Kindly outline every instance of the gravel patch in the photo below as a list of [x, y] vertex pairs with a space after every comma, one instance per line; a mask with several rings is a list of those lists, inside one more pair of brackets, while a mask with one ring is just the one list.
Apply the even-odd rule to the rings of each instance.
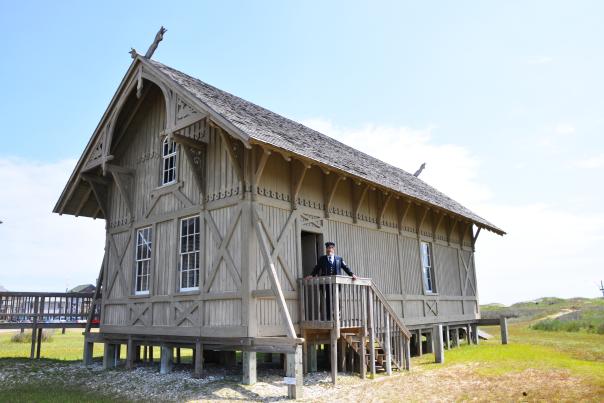
[[[242, 385], [240, 369], [215, 366], [206, 366], [203, 379], [196, 379], [192, 377], [190, 366], [176, 365], [173, 372], [169, 374], [160, 375], [158, 365], [140, 365], [131, 371], [121, 368], [103, 371], [101, 362], [96, 362], [89, 368], [84, 367], [81, 363], [44, 360], [39, 361], [15, 360], [0, 361], [0, 389], [7, 390], [30, 383], [35, 384], [51, 384], [69, 388], [79, 388], [124, 400], [139, 401], [255, 401], [274, 401], [287, 400], [287, 386], [283, 381], [282, 369], [258, 367], [258, 382], [254, 385]], [[356, 374], [339, 374], [337, 386], [332, 386], [330, 372], [317, 372], [304, 376], [303, 400], [312, 401], [343, 391], [348, 387], [363, 382]]]

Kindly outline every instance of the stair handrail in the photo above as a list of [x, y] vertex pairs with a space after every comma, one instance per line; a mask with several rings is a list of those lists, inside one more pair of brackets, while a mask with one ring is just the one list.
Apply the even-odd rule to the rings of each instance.
[[411, 339], [411, 333], [392, 308], [385, 297], [376, 285], [371, 281], [370, 287], [387, 311], [392, 319], [401, 330], [407, 339]]

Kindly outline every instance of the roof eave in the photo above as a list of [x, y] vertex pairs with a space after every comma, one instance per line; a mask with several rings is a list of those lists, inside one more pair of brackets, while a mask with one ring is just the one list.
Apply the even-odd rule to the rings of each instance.
[[371, 181], [366, 178], [347, 172], [307, 156], [299, 154], [294, 151], [282, 148], [266, 142], [256, 139], [251, 139], [249, 144], [255, 144], [279, 150], [288, 154], [294, 155], [298, 158], [301, 158], [310, 161], [315, 165], [320, 166], [325, 169], [328, 169], [338, 173], [343, 176], [347, 176], [362, 181], [369, 183], [390, 192], [394, 192], [401, 196], [408, 198], [418, 203], [424, 204], [437, 209], [445, 211], [454, 216], [459, 217], [472, 223], [478, 227], [483, 228], [498, 235], [502, 236], [506, 234], [505, 231], [487, 222], [483, 222], [450, 210], [446, 208], [429, 202], [391, 188], [386, 187], [376, 182]]

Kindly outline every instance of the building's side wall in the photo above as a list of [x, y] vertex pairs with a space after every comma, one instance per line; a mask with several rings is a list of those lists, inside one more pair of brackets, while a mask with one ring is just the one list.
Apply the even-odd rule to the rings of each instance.
[[[378, 190], [369, 189], [359, 208], [356, 223], [353, 219], [355, 192], [361, 187], [349, 179], [341, 181], [337, 185], [329, 212], [325, 211], [327, 186], [334, 181], [315, 165], [307, 170], [298, 197], [297, 209], [293, 210], [291, 204], [291, 175], [288, 162], [278, 154], [272, 154], [269, 159], [259, 185], [258, 203], [262, 205], [263, 218], [272, 229], [275, 238], [282, 231], [290, 214], [294, 215], [293, 223], [286, 229], [287, 241], [283, 257], [292, 275], [301, 278], [301, 247], [299, 242], [300, 232], [305, 229], [323, 234], [324, 239], [336, 242], [338, 252], [359, 276], [371, 278], [387, 297], [395, 310], [409, 326], [419, 326], [424, 324], [474, 320], [479, 316], [473, 260], [473, 251], [471, 226], [464, 227], [458, 223], [452, 228], [453, 220], [430, 211], [423, 216], [423, 207], [413, 203], [399, 225], [404, 204], [402, 200], [390, 199], [380, 221], [379, 216], [382, 204], [388, 198]], [[420, 240], [432, 243], [436, 289], [436, 294], [424, 293], [420, 255]], [[265, 300], [258, 304], [259, 330], [260, 334], [274, 334], [273, 324], [281, 320], [274, 300]], [[297, 320], [298, 312], [296, 293], [286, 294], [291, 311]], [[281, 284], [285, 291], [292, 289], [285, 276], [280, 274]], [[269, 283], [259, 282], [259, 288], [269, 288]], [[277, 266], [278, 274], [284, 269], [280, 262]], [[261, 269], [262, 260], [260, 256], [257, 265]], [[461, 230], [464, 240], [460, 246]], [[417, 232], [418, 221], [423, 223]]]
[[[134, 170], [132, 179], [125, 182], [133, 211], [131, 215], [126, 198], [113, 180], [109, 186], [107, 230], [106, 267], [104, 278], [102, 332], [148, 334], [169, 334], [199, 336], [240, 336], [246, 334], [242, 322], [241, 280], [242, 262], [242, 211], [239, 194], [242, 188], [216, 128], [210, 128], [204, 151], [200, 154], [205, 175], [205, 188], [200, 188], [192, 163], [183, 150], [184, 145], [179, 145], [177, 168], [177, 183], [160, 187], [161, 151], [161, 132], [165, 126], [166, 107], [161, 91], [156, 87], [148, 92], [115, 150], [113, 164]], [[179, 252], [180, 218], [200, 215], [201, 237], [200, 290], [183, 293], [179, 291]], [[149, 296], [134, 296], [136, 229], [148, 226], [153, 228], [153, 248]], [[228, 234], [228, 242], [222, 241]]]

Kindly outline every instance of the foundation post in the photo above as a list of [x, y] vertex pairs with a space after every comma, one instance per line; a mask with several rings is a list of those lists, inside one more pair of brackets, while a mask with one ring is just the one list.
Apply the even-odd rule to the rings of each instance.
[[173, 348], [165, 345], [161, 345], [160, 362], [160, 374], [167, 374], [172, 371], [173, 363]]
[[252, 385], [256, 383], [257, 379], [257, 356], [256, 352], [250, 351], [243, 351], [242, 354], [243, 376], [243, 384], [248, 385]]
[[303, 379], [302, 346], [297, 344], [295, 353], [287, 353], [287, 359], [286, 376], [288, 384], [288, 397], [291, 399], [303, 398]]
[[507, 318], [501, 315], [500, 320], [501, 339], [501, 343], [504, 345], [508, 344], [508, 331]]
[[434, 325], [432, 332], [433, 342], [434, 340], [434, 345], [435, 363], [444, 363], [444, 354], [443, 327], [440, 323], [439, 325]]

